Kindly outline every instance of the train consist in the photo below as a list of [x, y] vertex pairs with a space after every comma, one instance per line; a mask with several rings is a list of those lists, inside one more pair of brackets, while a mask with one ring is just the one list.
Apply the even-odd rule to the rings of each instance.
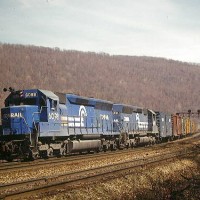
[[59, 156], [79, 152], [110, 150], [120, 149], [155, 143], [181, 137], [196, 131], [196, 124], [189, 118], [183, 118], [178, 115], [173, 115], [161, 112], [156, 112], [152, 110], [135, 106], [120, 104], [116, 104], [112, 102], [93, 98], [88, 98], [73, 94], [54, 93], [50, 91], [38, 89], [22, 90], [17, 91], [11, 90], [9, 95], [5, 100], [5, 107], [1, 109], [2, 131], [0, 146], [0, 153], [1, 159], [11, 160], [14, 158], [26, 158], [33, 159], [37, 157]]

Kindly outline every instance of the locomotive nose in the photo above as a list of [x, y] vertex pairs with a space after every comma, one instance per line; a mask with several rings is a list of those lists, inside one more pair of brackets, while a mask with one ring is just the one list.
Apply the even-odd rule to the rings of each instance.
[[38, 107], [36, 106], [26, 106], [22, 105], [24, 106], [16, 106], [4, 108], [2, 110], [2, 121], [3, 131], [3, 135], [11, 135], [28, 134], [32, 132], [33, 126], [33, 121], [34, 119], [39, 117], [36, 115], [35, 117], [34, 113], [37, 113]]
[[8, 108], [2, 108], [1, 113], [2, 127], [3, 131], [3, 135], [7, 135], [10, 134], [11, 130], [10, 125], [10, 109]]

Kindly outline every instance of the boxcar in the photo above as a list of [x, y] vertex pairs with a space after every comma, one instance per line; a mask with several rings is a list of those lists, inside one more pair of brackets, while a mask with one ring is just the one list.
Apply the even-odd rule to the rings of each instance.
[[156, 112], [156, 119], [158, 127], [159, 135], [159, 140], [165, 140], [163, 141], [168, 140], [172, 137], [172, 125], [171, 114], [166, 113], [162, 112]]
[[174, 115], [172, 115], [172, 130], [173, 136], [174, 138], [181, 137], [182, 133], [182, 120], [181, 116], [180, 116], [176, 114]]

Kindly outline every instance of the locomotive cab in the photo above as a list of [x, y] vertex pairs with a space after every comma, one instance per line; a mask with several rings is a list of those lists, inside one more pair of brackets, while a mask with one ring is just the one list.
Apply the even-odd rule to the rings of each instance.
[[19, 152], [23, 155], [28, 155], [32, 154], [32, 150], [35, 151], [37, 150], [38, 137], [40, 137], [40, 131], [45, 132], [50, 131], [53, 126], [53, 131], [58, 129], [54, 124], [50, 128], [48, 125], [51, 121], [55, 122], [59, 120], [58, 111], [58, 103], [59, 105], [58, 97], [53, 93], [45, 90], [31, 89], [33, 90], [28, 90], [12, 91], [6, 99], [5, 102], [5, 107], [1, 111], [2, 126], [3, 134], [1, 137], [0, 152], [5, 157], [12, 156], [16, 157], [20, 156]]
[[135, 146], [136, 141], [135, 136], [135, 131], [137, 124], [136, 120], [135, 119], [134, 113], [137, 109], [134, 107], [129, 105], [119, 104], [114, 104], [113, 107], [113, 131], [115, 132], [119, 132], [118, 147], [118, 148], [122, 148], [124, 147], [128, 148], [130, 145], [131, 147]]
[[16, 140], [22, 138], [22, 136], [31, 134], [33, 131], [35, 124], [39, 119], [38, 111], [37, 98], [37, 93], [35, 92], [28, 92], [20, 90], [21, 91], [17, 91], [11, 92], [11, 94], [6, 98], [5, 103], [5, 108], [2, 108], [1, 113], [2, 124], [3, 132], [3, 136], [7, 136], [12, 135], [16, 136]]

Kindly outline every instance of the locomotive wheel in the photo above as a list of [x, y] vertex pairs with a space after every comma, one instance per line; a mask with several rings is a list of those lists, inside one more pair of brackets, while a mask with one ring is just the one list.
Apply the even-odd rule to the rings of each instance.
[[131, 144], [131, 148], [135, 148], [133, 147], [135, 146], [133, 142]]
[[50, 147], [47, 151], [47, 156], [49, 157], [53, 156], [53, 149], [51, 148]]
[[129, 143], [127, 144], [126, 145], [126, 149], [129, 149], [130, 147]]
[[11, 151], [9, 150], [5, 152], [4, 152], [2, 156], [3, 158], [4, 159], [9, 162], [12, 162], [13, 160], [13, 156]]
[[99, 147], [96, 152], [98, 153], [102, 151], [102, 147]]
[[28, 160], [32, 161], [36, 159], [35, 158], [32, 150], [30, 149], [28, 156]]
[[12, 162], [13, 160], [13, 158], [11, 154], [9, 156], [8, 153], [5, 157], [5, 160], [9, 162]]

